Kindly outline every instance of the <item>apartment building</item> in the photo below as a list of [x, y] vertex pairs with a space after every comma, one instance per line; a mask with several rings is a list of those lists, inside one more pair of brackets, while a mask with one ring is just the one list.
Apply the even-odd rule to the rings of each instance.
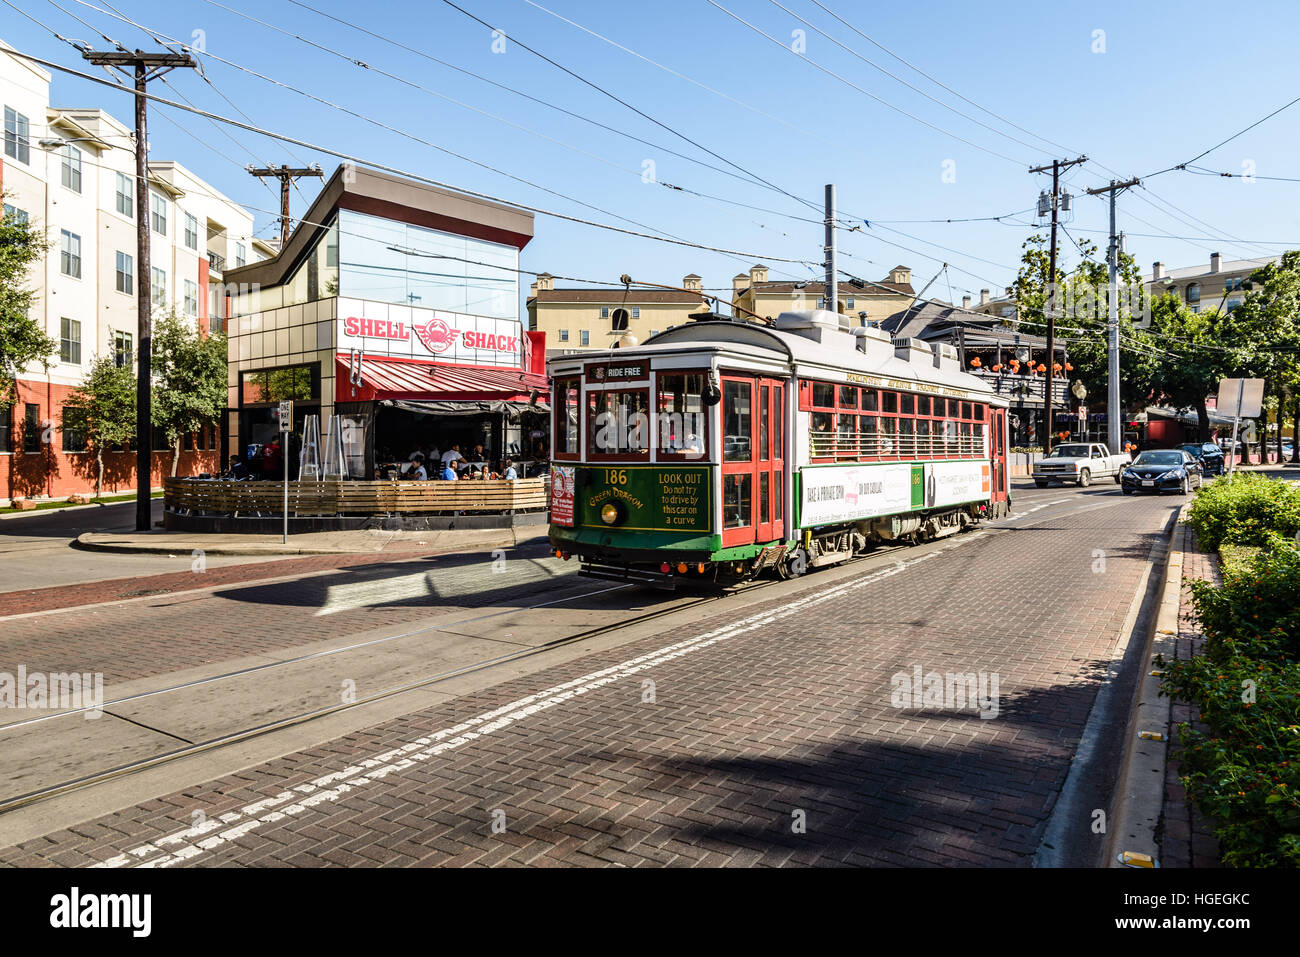
[[1242, 302], [1246, 294], [1245, 284], [1253, 272], [1272, 262], [1279, 262], [1282, 257], [1278, 256], [1224, 262], [1220, 254], [1216, 252], [1211, 254], [1209, 263], [1171, 269], [1166, 269], [1162, 262], [1153, 263], [1152, 272], [1143, 278], [1143, 284], [1150, 295], [1174, 294], [1194, 312], [1206, 310], [1230, 311]]
[[[52, 244], [29, 278], [36, 295], [30, 312], [59, 345], [46, 370], [39, 362], [19, 373], [17, 403], [0, 411], [0, 498], [61, 496], [93, 489], [95, 467], [78, 434], [61, 429], [65, 399], [82, 381], [97, 355], [114, 355], [119, 365], [135, 364], [138, 280], [134, 140], [132, 129], [102, 109], [51, 106], [51, 74], [9, 52], [0, 40], [0, 105], [3, 109], [4, 143], [0, 174], [5, 214], [35, 223]], [[151, 162], [147, 186], [153, 307], [157, 315], [174, 309], [206, 330], [223, 330], [226, 311], [220, 276], [225, 264], [252, 263], [269, 252], [253, 235], [253, 216], [178, 162]], [[180, 468], [194, 473], [216, 468], [218, 437], [212, 429], [188, 441]], [[111, 453], [105, 476], [105, 491], [127, 491], [135, 487], [133, 451]], [[170, 469], [170, 456], [155, 438], [155, 486]]]
[[701, 276], [691, 274], [683, 277], [682, 290], [571, 288], [555, 288], [553, 276], [543, 272], [531, 286], [527, 302], [529, 329], [546, 333], [547, 356], [590, 350], [610, 349], [616, 341], [629, 334], [639, 342], [658, 332], [689, 321], [689, 315], [710, 309], [703, 297]]
[[[735, 312], [743, 317], [753, 313], [766, 318], [774, 318], [783, 312], [829, 308], [826, 304], [825, 283], [817, 281], [770, 280], [768, 267], [759, 264], [733, 278], [733, 301], [739, 308]], [[906, 308], [915, 300], [910, 267], [900, 265], [893, 268], [881, 281], [845, 280], [837, 284], [836, 311], [857, 321], [878, 323]]]

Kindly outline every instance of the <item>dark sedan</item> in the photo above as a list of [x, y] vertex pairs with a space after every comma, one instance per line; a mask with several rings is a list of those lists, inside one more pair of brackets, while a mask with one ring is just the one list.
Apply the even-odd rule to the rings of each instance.
[[1121, 473], [1121, 490], [1126, 496], [1135, 492], [1156, 492], [1173, 491], [1185, 495], [1202, 484], [1202, 467], [1191, 454], [1181, 449], [1144, 451]]
[[1181, 449], [1187, 452], [1200, 463], [1203, 475], [1219, 475], [1225, 472], [1225, 460], [1223, 452], [1215, 443], [1189, 443], [1181, 446]]

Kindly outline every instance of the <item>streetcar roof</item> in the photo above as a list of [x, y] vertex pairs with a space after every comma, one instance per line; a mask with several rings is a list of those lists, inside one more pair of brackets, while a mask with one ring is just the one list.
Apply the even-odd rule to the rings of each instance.
[[[795, 373], [804, 377], [859, 375], [891, 381], [886, 387], [906, 389], [911, 383], [944, 386], [986, 396], [996, 404], [1004, 402], [984, 380], [961, 371], [955, 357], [945, 358], [936, 366], [933, 347], [918, 340], [893, 340], [881, 330], [862, 330], [859, 335], [841, 328], [834, 313], [819, 311], [807, 313], [782, 313], [777, 326], [729, 320], [703, 320], [677, 326], [652, 336], [645, 344], [604, 352], [573, 353], [551, 360], [557, 371], [581, 368], [583, 363], [604, 358], [630, 359], [642, 355], [653, 357], [714, 351], [763, 364], [793, 365]], [[867, 352], [857, 348], [859, 338], [866, 339]], [[912, 356], [911, 360], [898, 356], [899, 352]]]

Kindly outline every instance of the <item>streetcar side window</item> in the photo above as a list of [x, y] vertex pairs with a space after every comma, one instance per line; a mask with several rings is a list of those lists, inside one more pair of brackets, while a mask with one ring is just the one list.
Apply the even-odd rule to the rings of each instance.
[[916, 396], [916, 414], [923, 416], [927, 416], [931, 415], [931, 396]]
[[893, 392], [882, 392], [882, 411], [891, 414], [897, 414], [898, 410], [898, 394]]
[[857, 411], [858, 407], [858, 390], [852, 386], [839, 386], [839, 408]]
[[904, 393], [901, 397], [901, 414], [910, 416], [915, 414], [916, 410], [916, 396], [909, 393]]
[[878, 401], [878, 393], [874, 390], [862, 390], [862, 403], [861, 407], [863, 411], [872, 412], [878, 411], [879, 402]]
[[576, 457], [580, 454], [579, 443], [579, 417], [580, 413], [579, 378], [554, 380], [554, 400], [552, 404], [555, 434], [553, 447], [556, 457]]
[[828, 383], [822, 383], [814, 382], [812, 385], [812, 404], [814, 407], [829, 408], [834, 408], [835, 404], [834, 399], [834, 386]]
[[753, 384], [749, 382], [723, 381], [723, 462], [751, 462]]
[[707, 418], [702, 397], [707, 382], [703, 372], [687, 373], [658, 373], [657, 380], [656, 416], [659, 457], [673, 459], [702, 459], [708, 450], [707, 438]]

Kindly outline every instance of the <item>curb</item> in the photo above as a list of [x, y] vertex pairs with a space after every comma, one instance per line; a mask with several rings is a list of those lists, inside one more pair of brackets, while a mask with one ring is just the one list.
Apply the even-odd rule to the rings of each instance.
[[[1188, 507], [1185, 503], [1179, 510], [1168, 548], [1162, 592], [1153, 628], [1139, 666], [1146, 672], [1140, 678], [1126, 732], [1125, 752], [1115, 794], [1106, 858], [1108, 867], [1129, 867], [1117, 859], [1126, 852], [1149, 856], [1153, 865], [1158, 866], [1159, 844], [1157, 830], [1163, 817], [1165, 794], [1165, 773], [1170, 736], [1172, 700], [1160, 695], [1162, 677], [1151, 670], [1154, 657], [1159, 654], [1172, 661], [1176, 652], [1184, 560], [1182, 519]], [[1145, 738], [1142, 734], [1157, 734], [1160, 738]]]
[[144, 542], [125, 541], [111, 533], [87, 532], [77, 537], [72, 546], [81, 550], [125, 554], [174, 555], [199, 549], [211, 556], [247, 557], [254, 556], [298, 556], [377, 553], [388, 551], [421, 550], [433, 551], [496, 545], [516, 545], [547, 536], [548, 526], [537, 526], [539, 531], [522, 529], [482, 530], [494, 533], [481, 538], [441, 539], [436, 536], [458, 533], [430, 532], [425, 539], [395, 539], [391, 534], [372, 543], [361, 542], [354, 545], [334, 546], [294, 545], [292, 535], [287, 545], [278, 542], [254, 543], [204, 544], [201, 538], [190, 537]]

